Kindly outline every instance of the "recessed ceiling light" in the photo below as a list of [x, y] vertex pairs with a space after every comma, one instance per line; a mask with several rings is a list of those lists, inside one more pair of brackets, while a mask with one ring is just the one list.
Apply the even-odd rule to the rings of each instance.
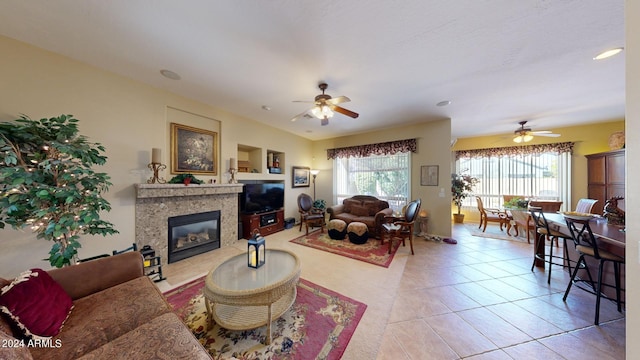
[[451, 102], [450, 100], [443, 100], [445, 101], [441, 101], [436, 104], [436, 105], [441, 107], [446, 106], [452, 103]]
[[181, 76], [171, 70], [163, 69], [159, 72], [165, 77], [174, 80], [180, 80], [181, 78]]
[[617, 47], [619, 48], [610, 49], [603, 52], [599, 54], [592, 59], [596, 60], [601, 60], [615, 55], [621, 52], [624, 48], [622, 47]]
[[270, 111], [271, 109], [272, 108], [266, 105], [262, 105], [262, 106], [261, 108], [266, 111]]

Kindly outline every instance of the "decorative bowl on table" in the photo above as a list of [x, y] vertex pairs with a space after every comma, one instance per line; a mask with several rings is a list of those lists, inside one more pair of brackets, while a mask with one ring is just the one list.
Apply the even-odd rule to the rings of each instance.
[[589, 213], [585, 213], [573, 211], [569, 211], [565, 212], [561, 212], [561, 213], [564, 217], [576, 220], [589, 220], [593, 219], [597, 217], [597, 215]]

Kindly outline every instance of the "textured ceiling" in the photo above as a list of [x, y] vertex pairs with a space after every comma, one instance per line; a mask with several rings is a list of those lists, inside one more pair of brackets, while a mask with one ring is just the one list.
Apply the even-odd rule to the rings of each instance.
[[[281, 0], [259, 1], [255, 0], [109, 0], [5, 0], [0, 3], [0, 34], [34, 45], [285, 130], [315, 140], [443, 118], [452, 118], [452, 137], [513, 133], [523, 119], [535, 130], [620, 119], [624, 118], [624, 54], [598, 62], [591, 59], [605, 49], [624, 46], [624, 2], [595, 0], [414, 0], [392, 1], [337, 0], [325, 1]], [[310, 106], [292, 100], [311, 100], [319, 93], [318, 82], [328, 82], [328, 95], [350, 97], [351, 101], [342, 106], [361, 114], [356, 120], [338, 114], [324, 127], [319, 120], [304, 118], [292, 123], [290, 119]], [[181, 75], [179, 82], [161, 77], [159, 69], [169, 69]], [[436, 107], [437, 101], [452, 100], [448, 107]]]

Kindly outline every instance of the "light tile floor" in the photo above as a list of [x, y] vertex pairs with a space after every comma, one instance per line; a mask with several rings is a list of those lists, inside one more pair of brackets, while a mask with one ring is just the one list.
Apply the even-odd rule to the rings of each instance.
[[531, 273], [532, 246], [524, 242], [484, 238], [471, 235], [464, 225], [455, 225], [453, 233], [458, 245], [444, 246], [431, 242], [417, 242], [416, 255], [408, 258], [377, 359], [625, 359], [625, 314], [618, 313], [615, 304], [606, 300], [601, 303], [601, 325], [593, 326], [595, 296], [573, 288], [566, 303], [561, 300], [569, 278], [569, 272], [553, 269], [551, 284], [547, 284], [545, 271], [538, 267]]
[[[546, 273], [540, 268], [530, 271], [533, 253], [532, 246], [524, 241], [512, 241], [473, 236], [465, 225], [453, 225], [453, 236], [459, 243], [454, 245], [414, 238], [415, 255], [411, 256], [408, 247], [400, 248], [389, 268], [375, 266], [287, 242], [300, 234], [296, 227], [267, 237], [267, 244], [273, 248], [285, 248], [297, 253], [303, 265], [302, 277], [367, 304], [368, 308], [350, 342], [343, 359], [573, 359], [625, 359], [625, 318], [610, 301], [603, 301], [601, 307], [601, 326], [593, 326], [595, 296], [580, 290], [573, 290], [565, 304], [561, 299], [569, 277], [568, 273], [554, 269], [551, 284], [546, 284]], [[163, 291], [204, 274], [221, 258], [246, 250], [246, 243], [241, 240], [236, 246], [211, 252], [216, 255], [199, 256], [164, 266], [168, 280], [158, 284]]]

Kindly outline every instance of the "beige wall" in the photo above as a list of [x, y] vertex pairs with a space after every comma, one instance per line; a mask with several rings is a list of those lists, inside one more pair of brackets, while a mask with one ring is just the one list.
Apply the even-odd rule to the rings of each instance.
[[627, 237], [626, 252], [626, 309], [626, 352], [628, 360], [634, 358], [640, 353], [640, 344], [637, 340], [640, 336], [640, 283], [636, 278], [640, 272], [640, 251], [638, 243], [640, 240], [636, 234], [640, 234], [640, 212], [637, 204], [640, 200], [640, 187], [637, 180], [640, 176], [640, 167], [636, 166], [640, 157], [640, 81], [640, 23], [640, 2], [633, 0], [626, 0], [625, 5], [625, 28], [626, 42], [625, 46], [626, 68], [626, 122], [627, 154], [626, 201], [627, 205], [626, 212], [627, 234], [634, 234]]
[[[101, 170], [110, 174], [113, 185], [105, 196], [112, 206], [112, 211], [104, 214], [104, 218], [114, 223], [120, 234], [108, 237], [83, 237], [80, 258], [87, 257], [130, 246], [135, 237], [135, 193], [133, 184], [146, 182], [151, 174], [147, 167], [153, 147], [162, 148], [163, 162], [170, 166], [170, 123], [173, 122], [219, 132], [218, 156], [220, 171], [216, 177], [197, 176], [205, 181], [214, 178], [219, 182], [228, 182], [229, 158], [241, 155], [237, 147], [247, 145], [257, 148], [265, 158], [267, 149], [284, 153], [284, 174], [267, 174], [265, 160], [259, 174], [249, 173], [238, 174], [238, 179], [273, 179], [286, 181], [285, 217], [297, 217], [296, 197], [303, 192], [312, 194], [313, 188], [291, 188], [291, 166], [305, 166], [321, 169], [317, 182], [317, 198], [332, 199], [333, 189], [332, 164], [326, 161], [326, 148], [419, 137], [419, 152], [413, 155], [411, 197], [423, 199], [423, 207], [430, 212], [430, 232], [450, 236], [448, 191], [450, 154], [436, 149], [448, 148], [450, 135], [450, 120], [428, 123], [317, 143], [201, 103], [197, 102], [5, 37], [0, 37], [0, 77], [3, 81], [0, 91], [0, 121], [11, 121], [23, 113], [35, 119], [69, 113], [80, 120], [80, 131], [92, 141], [102, 143], [107, 150], [108, 162]], [[0, 276], [10, 277], [30, 266], [48, 268], [48, 263], [44, 261], [51, 244], [37, 239], [28, 231], [5, 230], [0, 232], [0, 246], [11, 251], [2, 251], [7, 257], [0, 256]], [[440, 165], [440, 187], [419, 186], [420, 165]], [[167, 180], [174, 176], [167, 170], [160, 174]], [[444, 188], [446, 196], [441, 198], [437, 196], [439, 188]]]
[[[450, 154], [449, 150], [451, 134], [450, 129], [450, 119], [425, 122], [420, 124], [402, 127], [395, 127], [391, 129], [315, 142], [313, 146], [313, 166], [321, 171], [318, 177], [317, 197], [326, 199], [333, 203], [335, 202], [333, 187], [333, 160], [327, 160], [327, 149], [375, 143], [414, 138], [418, 138], [418, 151], [411, 155], [411, 199], [422, 198], [422, 209], [428, 210], [429, 218], [429, 233], [445, 236], [451, 236], [450, 205]], [[420, 169], [421, 165], [439, 165], [439, 186], [420, 186]], [[442, 188], [445, 197], [438, 196]]]
[[[164, 161], [168, 166], [170, 161], [169, 123], [176, 119], [184, 124], [219, 132], [219, 162], [222, 172], [215, 178], [219, 182], [228, 180], [229, 157], [237, 157], [237, 144], [247, 144], [262, 149], [276, 150], [286, 153], [285, 174], [240, 174], [239, 178], [263, 178], [284, 180], [286, 184], [285, 217], [295, 216], [297, 212], [296, 198], [299, 193], [309, 188], [291, 189], [290, 165], [311, 166], [312, 142], [291, 134], [170, 93], [5, 37], [0, 37], [0, 121], [15, 120], [21, 113], [36, 119], [72, 113], [79, 121], [80, 132], [92, 141], [102, 143], [106, 148], [107, 164], [100, 170], [110, 174], [113, 185], [105, 197], [110, 201], [113, 210], [103, 216], [115, 225], [120, 234], [108, 237], [86, 237], [82, 239], [81, 258], [125, 248], [134, 242], [134, 222], [135, 192], [132, 184], [146, 182], [151, 174], [147, 167], [152, 147], [161, 148]], [[34, 235], [27, 231], [2, 230], [0, 234], [0, 246], [2, 250], [13, 249], [13, 251], [0, 251], [0, 276], [10, 277], [29, 267], [48, 267], [48, 263], [40, 260], [46, 257], [51, 244], [42, 240], [34, 240]], [[173, 177], [168, 170], [161, 174], [166, 179]], [[205, 181], [211, 177], [199, 176]]]
[[[608, 143], [609, 137], [613, 132], [625, 130], [625, 120], [615, 120], [606, 122], [570, 127], [545, 129], [561, 135], [559, 138], [537, 137], [528, 144], [536, 144], [558, 142], [575, 142], [572, 160], [572, 204], [570, 208], [574, 208], [579, 198], [587, 197], [587, 163], [585, 155], [602, 152], [610, 150]], [[478, 137], [459, 139], [454, 146], [454, 150], [460, 150], [511, 146], [517, 145], [512, 142], [512, 136], [508, 134], [502, 135]]]

